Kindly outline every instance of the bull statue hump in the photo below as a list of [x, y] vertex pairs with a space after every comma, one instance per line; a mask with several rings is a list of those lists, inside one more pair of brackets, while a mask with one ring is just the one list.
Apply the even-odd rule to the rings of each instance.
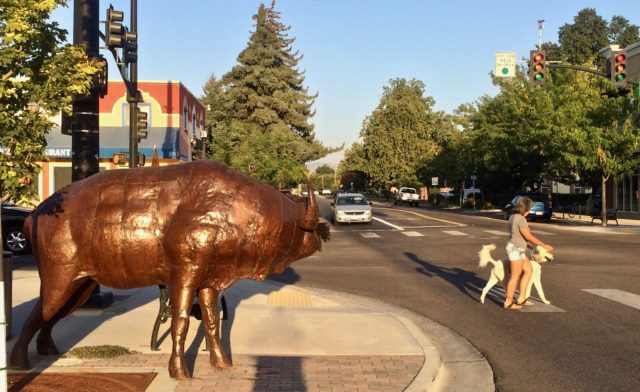
[[282, 271], [292, 262], [315, 253], [330, 236], [328, 223], [320, 218], [312, 186], [308, 181], [309, 198], [291, 199], [269, 186], [214, 161], [198, 161], [170, 166], [105, 171], [69, 185], [55, 193], [39, 205], [25, 223], [25, 230], [38, 263], [41, 282], [41, 295], [24, 325], [9, 358], [10, 365], [30, 369], [27, 352], [29, 343], [38, 331], [37, 348], [40, 354], [58, 354], [50, 333], [56, 322], [85, 302], [98, 283], [117, 288], [131, 288], [162, 284], [171, 286], [172, 322], [171, 326], [173, 342], [169, 366], [170, 377], [181, 379], [190, 376], [185, 363], [184, 346], [192, 303], [197, 290], [206, 333], [211, 343], [210, 364], [218, 368], [228, 368], [232, 365], [219, 340], [217, 300], [220, 292], [242, 278], [264, 279], [270, 274]]

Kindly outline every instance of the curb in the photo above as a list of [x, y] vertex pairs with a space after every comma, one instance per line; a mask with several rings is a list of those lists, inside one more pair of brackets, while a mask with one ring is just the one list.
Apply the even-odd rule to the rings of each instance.
[[408, 330], [424, 352], [425, 360], [421, 369], [405, 391], [460, 391], [495, 392], [494, 374], [487, 360], [467, 339], [445, 326], [435, 321], [406, 309], [389, 304], [379, 300], [354, 294], [322, 289], [299, 286], [293, 286], [308, 291], [316, 295], [325, 297], [344, 304], [366, 308], [374, 308], [380, 311], [386, 312], [398, 319]]

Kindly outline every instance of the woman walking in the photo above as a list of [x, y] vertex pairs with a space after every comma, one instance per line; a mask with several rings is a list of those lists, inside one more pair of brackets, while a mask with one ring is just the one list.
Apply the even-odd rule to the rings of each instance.
[[[506, 296], [504, 304], [504, 309], [519, 309], [524, 305], [532, 305], [534, 303], [525, 298], [526, 289], [532, 274], [532, 267], [529, 259], [526, 254], [526, 250], [529, 244], [539, 245], [545, 248], [548, 252], [553, 252], [553, 246], [544, 243], [531, 234], [526, 218], [529, 214], [533, 204], [532, 200], [527, 197], [521, 197], [512, 211], [512, 214], [509, 219], [509, 227], [510, 237], [506, 246], [506, 250], [510, 263], [510, 278], [507, 284], [506, 291]], [[514, 302], [515, 289], [520, 279], [519, 300]]]

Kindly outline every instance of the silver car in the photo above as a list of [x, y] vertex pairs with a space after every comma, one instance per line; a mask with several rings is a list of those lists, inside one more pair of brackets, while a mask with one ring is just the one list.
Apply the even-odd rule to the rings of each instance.
[[338, 194], [332, 202], [330, 210], [332, 223], [336, 224], [345, 223], [355, 223], [359, 222], [372, 224], [372, 215], [371, 202], [368, 202], [364, 195], [357, 193], [341, 193], [343, 194]]

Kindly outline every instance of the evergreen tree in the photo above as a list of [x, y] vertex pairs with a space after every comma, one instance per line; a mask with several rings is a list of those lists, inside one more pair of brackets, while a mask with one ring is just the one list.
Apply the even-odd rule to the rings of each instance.
[[208, 118], [213, 129], [213, 151], [209, 157], [224, 160], [233, 167], [278, 186], [284, 186], [303, 180], [305, 171], [304, 162], [320, 158], [328, 152], [316, 139], [310, 121], [314, 114], [312, 106], [316, 97], [309, 94], [304, 84], [304, 74], [297, 68], [302, 57], [292, 47], [294, 39], [287, 36], [288, 27], [279, 22], [280, 13], [275, 11], [275, 0], [269, 9], [262, 4], [254, 18], [256, 24], [247, 46], [238, 56], [238, 64], [219, 81], [214, 78], [205, 86], [205, 101], [211, 101], [212, 112]]

